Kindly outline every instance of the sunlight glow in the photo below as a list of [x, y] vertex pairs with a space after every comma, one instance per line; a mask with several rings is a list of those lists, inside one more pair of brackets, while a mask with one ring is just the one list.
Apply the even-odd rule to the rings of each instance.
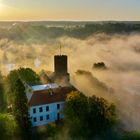
[[85, 0], [76, 0], [78, 1], [72, 0], [39, 0], [41, 1], [33, 0], [0, 0], [0, 20], [92, 20], [96, 21], [109, 20], [124, 20], [128, 21], [133, 20], [139, 21], [140, 17], [138, 13], [140, 13], [140, 0], [128, 0], [124, 1], [120, 0]]
[[0, 12], [4, 7], [3, 0], [0, 0]]

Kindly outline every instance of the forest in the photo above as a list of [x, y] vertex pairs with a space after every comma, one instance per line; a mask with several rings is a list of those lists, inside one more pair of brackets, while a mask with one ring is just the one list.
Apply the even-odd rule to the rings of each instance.
[[12, 22], [5, 24], [1, 22], [0, 25], [0, 31], [1, 29], [0, 36], [2, 38], [6, 38], [10, 40], [21, 42], [22, 41], [29, 43], [33, 40], [40, 41], [45, 41], [48, 39], [53, 39], [65, 36], [77, 38], [81, 39], [85, 39], [90, 36], [94, 34], [100, 33], [111, 34], [122, 34], [139, 33], [140, 31], [140, 23], [138, 22], [101, 22], [97, 23], [91, 22], [47, 22], [44, 21], [40, 22]]

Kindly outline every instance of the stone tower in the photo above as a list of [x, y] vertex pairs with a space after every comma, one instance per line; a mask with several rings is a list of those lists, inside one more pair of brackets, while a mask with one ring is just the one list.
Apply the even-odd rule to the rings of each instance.
[[54, 58], [54, 69], [53, 78], [52, 76], [53, 81], [54, 81], [60, 85], [68, 85], [70, 80], [70, 76], [68, 72], [68, 57], [65, 55], [55, 55]]

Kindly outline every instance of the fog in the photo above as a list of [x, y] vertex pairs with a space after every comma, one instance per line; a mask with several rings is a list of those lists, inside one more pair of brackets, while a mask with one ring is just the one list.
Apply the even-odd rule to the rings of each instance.
[[[122, 126], [128, 129], [136, 130], [140, 129], [140, 120], [139, 122], [140, 114], [140, 77], [139, 79], [140, 71], [140, 34], [118, 35], [108, 35], [103, 33], [101, 34], [94, 34], [86, 39], [83, 40], [74, 38], [67, 37], [67, 36], [40, 43], [19, 43], [3, 38], [0, 41], [0, 68], [3, 74], [7, 74], [11, 70], [20, 67], [30, 67], [38, 72], [43, 69], [49, 71], [53, 71], [53, 57], [55, 54], [59, 54], [59, 47], [61, 43], [62, 49], [62, 53], [68, 55], [69, 63], [69, 72], [71, 75], [71, 83], [75, 85], [79, 90], [90, 96], [94, 94], [97, 96], [103, 97], [116, 104], [118, 109], [117, 111], [122, 123]], [[92, 69], [93, 64], [99, 62], [104, 62], [108, 68], [105, 70], [100, 70]], [[82, 70], [82, 73], [75, 72], [78, 70]]]

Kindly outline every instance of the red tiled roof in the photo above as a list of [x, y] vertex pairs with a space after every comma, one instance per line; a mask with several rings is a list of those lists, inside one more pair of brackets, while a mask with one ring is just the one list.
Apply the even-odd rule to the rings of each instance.
[[43, 105], [57, 102], [65, 101], [66, 97], [66, 95], [72, 91], [73, 91], [77, 90], [73, 87], [61, 87], [54, 89], [50, 89], [39, 91], [34, 91], [32, 96], [29, 102], [28, 103], [28, 104], [30, 107], [33, 106]]

